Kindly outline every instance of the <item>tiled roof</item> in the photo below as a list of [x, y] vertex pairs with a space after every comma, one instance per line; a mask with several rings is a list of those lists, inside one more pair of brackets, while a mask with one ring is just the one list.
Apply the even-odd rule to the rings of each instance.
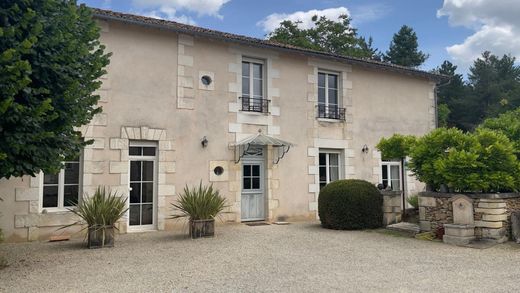
[[298, 47], [268, 40], [228, 33], [180, 23], [172, 21], [130, 14], [94, 8], [92, 8], [94, 17], [105, 20], [111, 20], [140, 25], [175, 31], [175, 32], [203, 37], [218, 39], [223, 41], [234, 42], [247, 45], [286, 51], [297, 53], [319, 58], [323, 58], [372, 68], [402, 73], [438, 81], [450, 78], [449, 77], [416, 69], [368, 59], [352, 57]]

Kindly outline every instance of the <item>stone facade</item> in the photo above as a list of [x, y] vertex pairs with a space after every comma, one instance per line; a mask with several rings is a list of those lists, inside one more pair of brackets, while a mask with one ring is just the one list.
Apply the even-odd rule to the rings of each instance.
[[[515, 211], [520, 211], [520, 194], [514, 193], [506, 193], [502, 194], [464, 194], [473, 200], [473, 208], [474, 234], [477, 239], [487, 238], [501, 242], [505, 241], [511, 237], [511, 213]], [[457, 194], [426, 192], [419, 193], [419, 206], [420, 226], [422, 231], [433, 231], [438, 227], [442, 227], [446, 224], [454, 224], [452, 201]]]

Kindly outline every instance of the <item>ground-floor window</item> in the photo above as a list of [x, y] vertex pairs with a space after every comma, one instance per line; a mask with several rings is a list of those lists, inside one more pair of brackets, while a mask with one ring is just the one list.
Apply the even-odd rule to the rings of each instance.
[[394, 191], [401, 191], [401, 166], [400, 162], [396, 161], [382, 161], [382, 182], [384, 189], [390, 189]]
[[327, 184], [340, 178], [341, 170], [340, 163], [341, 159], [341, 155], [340, 151], [324, 150], [320, 150], [319, 157], [319, 179], [320, 189], [324, 187]]
[[79, 154], [76, 158], [64, 162], [64, 168], [57, 173], [53, 174], [43, 174], [42, 207], [47, 209], [58, 208], [64, 208], [73, 206], [77, 204], [79, 200], [81, 187], [80, 184], [81, 164], [80, 158]]

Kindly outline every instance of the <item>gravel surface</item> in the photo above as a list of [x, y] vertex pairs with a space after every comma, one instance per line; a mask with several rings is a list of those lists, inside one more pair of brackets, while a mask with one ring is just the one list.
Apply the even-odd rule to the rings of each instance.
[[455, 247], [438, 243], [393, 236], [383, 233], [363, 231], [337, 231], [322, 229], [315, 223], [297, 223], [285, 226], [272, 225], [251, 227], [239, 224], [218, 227], [215, 239], [188, 240], [181, 232], [155, 232], [119, 235], [114, 248], [92, 250], [84, 249], [80, 239], [56, 243], [0, 244], [0, 253], [6, 255], [11, 265], [0, 271], [0, 292], [228, 292], [255, 292], [266, 291], [289, 292], [389, 292], [518, 292], [520, 276], [520, 247], [511, 243], [497, 246], [483, 250]]

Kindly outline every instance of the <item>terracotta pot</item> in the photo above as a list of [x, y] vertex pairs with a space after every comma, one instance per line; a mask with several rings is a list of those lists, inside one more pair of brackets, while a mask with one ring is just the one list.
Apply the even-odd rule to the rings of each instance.
[[93, 226], [88, 228], [88, 239], [87, 244], [88, 248], [93, 248], [114, 247], [114, 229], [115, 229], [113, 225], [109, 226], [96, 225], [98, 226]]
[[192, 239], [204, 237], [214, 237], [214, 230], [215, 220], [213, 219], [207, 219], [205, 220], [190, 220], [190, 235]]

